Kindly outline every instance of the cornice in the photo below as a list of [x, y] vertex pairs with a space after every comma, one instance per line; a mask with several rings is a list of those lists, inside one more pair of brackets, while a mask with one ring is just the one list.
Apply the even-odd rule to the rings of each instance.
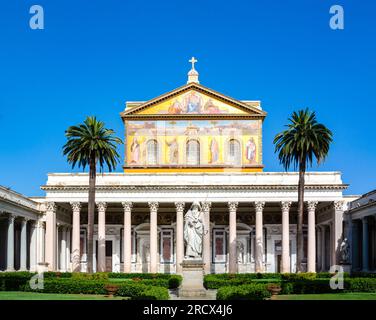
[[[106, 185], [100, 186], [96, 185], [96, 191], [123, 190], [188, 190], [186, 189], [195, 190], [279, 190], [294, 191], [298, 190], [298, 185]], [[80, 185], [60, 186], [45, 185], [40, 188], [46, 191], [54, 191], [58, 190], [63, 191], [86, 191], [90, 188], [87, 186]], [[349, 186], [345, 184], [334, 184], [330, 185], [306, 185], [304, 190], [344, 190]]]
[[262, 120], [266, 117], [264, 115], [240, 114], [181, 114], [177, 115], [173, 114], [130, 114], [128, 115], [122, 115], [123, 121], [136, 120], [164, 120], [168, 121], [179, 120], [219, 120], [223, 119], [234, 120], [244, 119], [255, 120]]
[[[136, 113], [146, 109], [173, 97], [193, 89], [199, 92], [206, 94], [215, 98], [223, 102], [236, 107], [244, 111], [248, 112], [253, 112], [261, 118], [265, 117], [267, 113], [266, 112], [255, 107], [250, 106], [243, 102], [232, 98], [216, 91], [199, 84], [195, 83], [189, 83], [171, 91], [161, 95], [142, 104], [129, 110], [126, 110], [120, 113], [121, 117], [124, 119], [129, 118]], [[174, 119], [179, 118], [175, 115], [167, 118]], [[186, 119], [188, 115], [184, 115], [183, 118]], [[148, 119], [152, 115], [146, 115]], [[250, 117], [253, 114], [249, 114]]]
[[11, 190], [5, 190], [4, 188], [0, 188], [0, 200], [2, 200], [10, 204], [17, 205], [21, 207], [25, 208], [29, 210], [33, 210], [36, 213], [41, 213], [38, 209], [38, 204], [35, 202]]

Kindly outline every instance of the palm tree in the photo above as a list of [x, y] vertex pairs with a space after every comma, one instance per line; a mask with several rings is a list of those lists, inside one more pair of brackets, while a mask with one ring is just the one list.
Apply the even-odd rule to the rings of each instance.
[[303, 246], [303, 222], [304, 200], [304, 186], [305, 182], [304, 178], [307, 166], [311, 166], [314, 156], [319, 164], [325, 159], [328, 153], [330, 144], [332, 141], [332, 132], [325, 126], [317, 122], [315, 113], [307, 109], [294, 112], [289, 120], [290, 124], [286, 125], [287, 129], [276, 135], [273, 142], [275, 145], [275, 152], [278, 152], [278, 157], [280, 162], [287, 171], [292, 164], [294, 169], [299, 168], [298, 197], [298, 209], [297, 232], [297, 272], [302, 272]]
[[67, 160], [71, 164], [73, 169], [77, 165], [84, 169], [89, 165], [89, 185], [88, 208], [88, 229], [87, 236], [88, 250], [87, 267], [88, 273], [93, 273], [93, 233], [94, 223], [95, 201], [95, 196], [96, 174], [98, 164], [102, 173], [104, 165], [107, 165], [109, 171], [114, 170], [119, 160], [119, 155], [116, 150], [118, 144], [122, 143], [121, 139], [113, 136], [114, 130], [105, 128], [103, 122], [96, 119], [96, 117], [87, 117], [82, 124], [75, 126], [71, 126], [66, 130], [65, 134], [67, 138], [67, 142], [63, 147], [63, 154], [67, 156]]

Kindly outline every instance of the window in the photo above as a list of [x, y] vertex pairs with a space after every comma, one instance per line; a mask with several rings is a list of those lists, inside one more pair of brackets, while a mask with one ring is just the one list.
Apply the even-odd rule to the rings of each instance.
[[229, 141], [228, 150], [228, 159], [229, 163], [236, 165], [240, 165], [241, 163], [241, 150], [239, 141], [235, 140], [236, 139], [232, 139]]
[[150, 165], [155, 165], [157, 164], [158, 154], [158, 142], [155, 140], [149, 140], [147, 143], [147, 164]]
[[200, 145], [198, 141], [196, 140], [189, 140], [187, 143], [186, 149], [187, 165], [199, 165], [200, 161]]
[[225, 263], [226, 261], [227, 250], [226, 243], [226, 233], [224, 229], [222, 229], [216, 228], [218, 229], [213, 229], [213, 234], [212, 253], [212, 257], [213, 263]]

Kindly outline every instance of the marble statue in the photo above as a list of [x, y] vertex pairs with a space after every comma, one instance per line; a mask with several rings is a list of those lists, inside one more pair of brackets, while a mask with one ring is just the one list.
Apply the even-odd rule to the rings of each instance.
[[239, 241], [237, 241], [237, 259], [238, 263], [242, 264], [244, 261], [244, 246], [243, 242]]
[[204, 229], [201, 212], [201, 207], [198, 202], [194, 202], [190, 208], [185, 215], [184, 220], [184, 240], [186, 245], [185, 258], [187, 259], [198, 258], [202, 258], [202, 242]]
[[345, 237], [340, 246], [340, 250], [341, 262], [343, 263], [347, 263], [349, 262], [350, 254], [350, 250], [349, 243], [347, 237], [346, 239]]

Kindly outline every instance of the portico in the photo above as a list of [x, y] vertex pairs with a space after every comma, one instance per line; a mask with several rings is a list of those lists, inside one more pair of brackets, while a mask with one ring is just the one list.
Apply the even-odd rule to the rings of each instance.
[[[179, 185], [172, 183], [173, 176], [168, 174], [154, 176], [138, 174], [129, 175], [121, 174], [105, 174], [98, 177], [97, 210], [95, 221], [94, 258], [96, 262], [95, 270], [130, 272], [180, 272], [180, 264], [184, 255], [183, 224], [183, 216], [193, 201], [198, 200], [203, 206], [205, 230], [203, 244], [203, 257], [205, 264], [205, 272], [293, 272], [296, 267], [296, 244], [295, 240], [297, 207], [296, 173], [278, 173], [236, 174], [200, 174], [192, 175], [182, 174], [179, 178]], [[72, 256], [71, 269], [86, 271], [86, 267], [87, 181], [87, 174], [50, 174], [47, 183], [43, 188], [47, 193], [46, 200], [46, 216], [58, 217], [62, 214], [66, 219], [68, 228], [57, 240], [61, 244], [48, 246], [50, 253], [46, 255], [46, 261], [53, 271], [54, 262], [50, 257], [62, 257], [61, 251], [67, 251], [66, 247], [68, 230], [77, 236], [72, 241]], [[322, 269], [322, 265], [318, 266], [317, 231], [325, 221], [321, 217], [331, 215], [330, 223], [335, 223], [335, 206], [344, 188], [338, 173], [308, 173], [307, 178], [305, 224], [306, 244], [305, 257], [308, 271], [314, 272], [318, 269]], [[54, 219], [49, 219], [47, 223], [46, 243], [53, 242]], [[60, 258], [60, 270], [69, 269], [69, 263], [63, 262], [65, 258]], [[219, 185], [217, 182], [220, 177], [228, 183]], [[334, 251], [329, 253], [332, 261]], [[331, 245], [335, 247], [334, 236]], [[272, 183], [279, 180], [278, 185]], [[54, 248], [60, 252], [55, 254]], [[276, 192], [280, 195], [277, 199]]]

